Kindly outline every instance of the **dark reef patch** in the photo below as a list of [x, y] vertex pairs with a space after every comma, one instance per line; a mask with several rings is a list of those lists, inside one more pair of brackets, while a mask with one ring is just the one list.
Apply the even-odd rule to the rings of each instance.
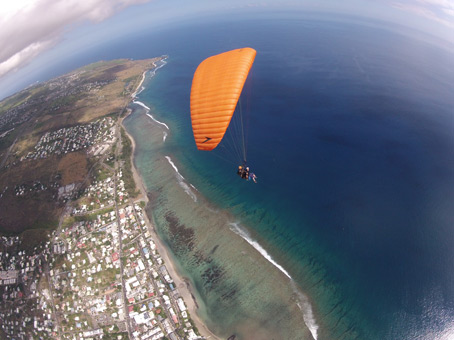
[[168, 224], [169, 240], [171, 246], [174, 252], [179, 255], [190, 252], [194, 250], [195, 242], [195, 237], [194, 230], [185, 226], [185, 225], [180, 223], [179, 219], [177, 218], [173, 212], [168, 211], [165, 215], [165, 218]]

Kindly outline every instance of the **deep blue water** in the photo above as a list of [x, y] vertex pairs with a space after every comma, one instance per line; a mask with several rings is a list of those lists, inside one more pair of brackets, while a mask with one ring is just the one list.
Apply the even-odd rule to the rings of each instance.
[[[282, 264], [318, 304], [319, 314], [337, 313], [348, 320], [362, 339], [397, 339], [430, 338], [453, 325], [454, 301], [453, 241], [454, 201], [453, 69], [452, 56], [434, 47], [384, 29], [353, 24], [318, 21], [284, 21], [272, 22], [241, 22], [195, 27], [160, 35], [170, 60], [141, 96], [150, 102], [158, 118], [167, 122], [174, 133], [166, 148], [186, 166], [184, 174], [203, 193], [223, 207], [228, 208], [255, 231], [257, 237], [267, 242], [275, 259]], [[240, 182], [235, 174], [236, 164], [223, 161], [230, 154], [221, 148], [215, 155], [196, 151], [190, 130], [189, 95], [192, 75], [199, 62], [210, 55], [241, 46], [253, 46], [258, 53], [242, 99], [248, 127], [248, 162], [259, 178], [260, 185]], [[194, 44], [193, 37], [203, 37], [203, 44]], [[336, 335], [336, 323], [329, 325]]]
[[[393, 29], [341, 20], [299, 19], [293, 15], [290, 19], [268, 20], [215, 21], [151, 33], [144, 31], [107, 44], [78, 57], [80, 62], [121, 57], [145, 58], [165, 54], [169, 55], [168, 65], [158, 71], [139, 98], [150, 106], [155, 117], [171, 126], [171, 132], [165, 148], [183, 164], [182, 174], [206, 196], [220, 206], [229, 210], [250, 228], [254, 237], [265, 243], [276, 261], [282, 265], [309, 295], [320, 318], [334, 321], [324, 325], [335, 338], [344, 332], [337, 329], [340, 319], [355, 330], [359, 339], [437, 339], [454, 327], [454, 158], [454, 56], [445, 50], [402, 34]], [[190, 131], [189, 98], [192, 76], [198, 64], [209, 55], [249, 45], [257, 50], [257, 57], [242, 96], [242, 108], [247, 121], [248, 143], [248, 163], [260, 179], [257, 185], [239, 180], [235, 173], [237, 163], [225, 161], [230, 155], [222, 147], [212, 153], [197, 151]]]

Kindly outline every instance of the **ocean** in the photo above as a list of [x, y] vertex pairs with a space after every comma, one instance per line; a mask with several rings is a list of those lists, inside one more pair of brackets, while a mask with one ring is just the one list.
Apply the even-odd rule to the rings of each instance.
[[[149, 193], [149, 209], [159, 234], [169, 247], [180, 271], [188, 278], [194, 288], [202, 317], [213, 331], [225, 337], [235, 334], [238, 339], [447, 339], [454, 336], [454, 140], [453, 96], [454, 72], [452, 52], [422, 39], [420, 34], [387, 24], [357, 21], [350, 18], [280, 15], [250, 19], [246, 16], [229, 21], [228, 17], [199, 23], [186, 23], [174, 28], [163, 28], [156, 32], [145, 30], [106, 43], [79, 60], [110, 59], [120, 57], [145, 58], [168, 54], [165, 64], [153, 74], [149, 74], [125, 124], [137, 144], [135, 162]], [[246, 46], [257, 49], [257, 56], [243, 92], [241, 105], [246, 124], [248, 164], [258, 177], [258, 184], [241, 180], [236, 174], [238, 163], [229, 152], [227, 142], [212, 152], [197, 151], [192, 135], [189, 108], [189, 97], [193, 73], [202, 60], [217, 53]]]

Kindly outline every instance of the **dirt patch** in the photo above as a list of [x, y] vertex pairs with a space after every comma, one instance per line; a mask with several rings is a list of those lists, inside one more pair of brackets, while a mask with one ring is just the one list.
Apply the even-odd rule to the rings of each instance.
[[58, 172], [61, 173], [62, 179], [61, 185], [65, 185], [77, 182], [83, 182], [88, 172], [87, 165], [88, 163], [86, 154], [83, 150], [78, 152], [69, 153], [62, 157], [58, 164]]
[[61, 207], [56, 206], [51, 193], [47, 191], [38, 193], [31, 198], [26, 198], [15, 196], [13, 191], [9, 190], [0, 200], [0, 231], [8, 233], [19, 233], [27, 229], [50, 229], [56, 227], [58, 224], [58, 217], [61, 212]]
[[56, 174], [56, 165], [58, 161], [56, 156], [53, 156], [46, 159], [29, 160], [17, 163], [17, 164], [1, 171], [0, 172], [0, 189], [7, 186], [11, 188], [17, 185], [24, 183], [32, 182], [38, 180], [42, 182], [47, 182], [52, 181]]

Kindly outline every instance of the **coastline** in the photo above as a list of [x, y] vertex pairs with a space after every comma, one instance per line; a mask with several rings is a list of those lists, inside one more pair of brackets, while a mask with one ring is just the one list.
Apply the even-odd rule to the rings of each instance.
[[[272, 259], [269, 255], [229, 213], [219, 211], [197, 192], [193, 192], [192, 187], [197, 191], [180, 173], [167, 152], [161, 154], [161, 143], [165, 141], [169, 127], [149, 114], [150, 108], [135, 97], [131, 97], [130, 101], [146, 109], [145, 119], [140, 115], [130, 120], [124, 121], [134, 110], [128, 109], [127, 114], [120, 122], [124, 128], [137, 119], [142, 122], [127, 134], [132, 143], [133, 151], [131, 158], [134, 179], [142, 196], [135, 199], [153, 203], [160, 203], [151, 210], [145, 209], [150, 231], [159, 243], [158, 249], [165, 261], [172, 265], [170, 273], [192, 316], [193, 320], [201, 335], [207, 338], [219, 339], [234, 336], [240, 339], [267, 339], [271, 338], [302, 339], [318, 339], [318, 329], [309, 298], [299, 290], [288, 273]], [[159, 183], [159, 189], [145, 187], [149, 182], [152, 175], [154, 183]], [[138, 150], [147, 149], [146, 166], [142, 168], [144, 160]], [[188, 271], [189, 279], [179, 273], [180, 266]], [[132, 136], [142, 140], [144, 144], [138, 145]], [[287, 317], [276, 317], [276, 312]], [[197, 287], [192, 290], [188, 282]], [[149, 77], [153, 77], [156, 72], [150, 72]], [[172, 261], [173, 255], [177, 258], [176, 263]], [[198, 304], [194, 295], [201, 299]], [[214, 330], [219, 336], [214, 335], [210, 329]], [[143, 89], [142, 82], [137, 87]], [[163, 140], [158, 134], [163, 132]], [[155, 195], [161, 197], [156, 202]], [[263, 308], [264, 304], [273, 308]], [[158, 229], [163, 238], [157, 235]]]
[[[199, 331], [200, 335], [208, 339], [209, 338], [217, 340], [221, 339], [210, 331], [206, 324], [202, 322], [197, 313], [198, 305], [190, 284], [188, 280], [178, 272], [172, 260], [169, 255], [166, 247], [155, 231], [155, 227], [152, 221], [153, 216], [149, 216], [145, 208], [145, 212], [144, 216], [150, 233], [155, 241], [157, 249], [163, 260], [166, 265], [167, 269], [187, 307], [191, 318], [194, 322]], [[133, 177], [136, 185], [140, 191], [140, 195], [135, 198], [134, 202], [143, 201], [147, 205], [149, 201], [146, 188], [142, 179], [134, 163], [134, 157], [136, 146], [135, 140], [128, 132], [123, 124], [124, 119], [132, 112], [129, 108], [127, 115], [121, 119], [120, 124], [126, 133], [132, 144], [132, 152], [131, 157]], [[142, 81], [137, 88], [136, 93], [142, 84], [143, 80]]]
[[[159, 195], [162, 199], [156, 199], [157, 189], [151, 189], [146, 201], [154, 204], [159, 203], [152, 211], [147, 211], [153, 234], [160, 243], [159, 250], [172, 267], [172, 273], [178, 288], [187, 305], [200, 334], [209, 338], [219, 339], [234, 336], [239, 339], [306, 339], [317, 340], [319, 325], [313, 324], [313, 311], [309, 298], [300, 291], [290, 277], [251, 243], [257, 243], [252, 239], [248, 240], [238, 233], [237, 227], [243, 229], [228, 212], [216, 210], [200, 193], [192, 191], [191, 186], [179, 172], [178, 167], [166, 153], [161, 154], [155, 149], [147, 149], [156, 157], [148, 157], [147, 171], [154, 176], [155, 183], [160, 183]], [[138, 115], [124, 124], [130, 128], [130, 121], [145, 120], [138, 125], [139, 131], [146, 130], [146, 140], [152, 140], [157, 149], [162, 140], [156, 132], [164, 129], [147, 115]], [[202, 290], [192, 290], [190, 286], [185, 286], [189, 280], [178, 273], [179, 266], [196, 272], [196, 281], [191, 275], [191, 284], [201, 284]], [[134, 165], [141, 192], [148, 192], [144, 187], [148, 177], [142, 177]], [[143, 145], [134, 145], [134, 159], [142, 164], [136, 151], [142, 149]], [[164, 232], [164, 240], [156, 235], [159, 227], [159, 232]], [[174, 256], [183, 261], [174, 263], [170, 257]], [[200, 303], [194, 300], [193, 294], [201, 297]], [[162, 193], [161, 185], [167, 186], [165, 190], [170, 192]], [[220, 336], [215, 336], [209, 329], [215, 330]], [[136, 137], [137, 130], [131, 130], [132, 134]]]
[[[140, 90], [141, 87], [145, 79], [146, 75], [146, 73], [150, 70], [147, 70], [143, 72], [142, 77], [142, 78], [135, 91], [131, 95], [132, 100], [134, 99]], [[153, 62], [154, 67], [156, 67], [156, 64]]]

